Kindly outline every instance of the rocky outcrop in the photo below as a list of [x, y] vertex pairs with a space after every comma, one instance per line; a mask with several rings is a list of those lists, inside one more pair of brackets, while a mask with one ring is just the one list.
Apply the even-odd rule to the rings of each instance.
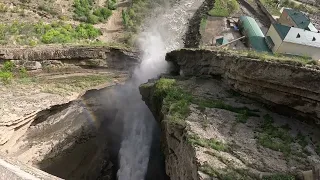
[[303, 66], [295, 63], [290, 64], [274, 61], [263, 61], [256, 59], [249, 58], [245, 56], [238, 55], [227, 52], [218, 51], [200, 50], [182, 49], [167, 54], [167, 60], [172, 62], [176, 68], [176, 72], [179, 72], [185, 76], [221, 76], [226, 83], [235, 90], [245, 95], [256, 99], [266, 104], [271, 105], [284, 114], [286, 112], [291, 115], [295, 112], [296, 115], [304, 117], [304, 119], [311, 119], [312, 123], [319, 124], [320, 112], [320, 71], [315, 68]]
[[187, 141], [188, 132], [185, 126], [182, 126], [178, 124], [173, 124], [168, 120], [167, 111], [163, 104], [163, 97], [157, 96], [155, 82], [150, 82], [147, 84], [145, 84], [140, 87], [140, 91], [143, 99], [150, 109], [156, 119], [161, 125], [161, 141], [165, 158], [165, 162], [166, 174], [172, 179], [195, 180], [199, 179], [198, 170], [195, 151], [194, 147], [190, 145]]
[[133, 51], [128, 50], [119, 48], [103, 47], [98, 47], [72, 46], [60, 47], [51, 46], [47, 47], [23, 48], [0, 48], [0, 63], [7, 60], [12, 60], [17, 65], [21, 65], [25, 66], [29, 70], [35, 70], [50, 66], [66, 66], [71, 65], [89, 67], [99, 67], [117, 69], [121, 70], [125, 69], [129, 69], [138, 63], [138, 53]]
[[[103, 94], [111, 93], [113, 87], [108, 87], [98, 90], [89, 90], [82, 96], [75, 100], [64, 104], [56, 105], [46, 109], [28, 115], [14, 121], [2, 122], [0, 125], [1, 132], [0, 149], [2, 153], [6, 153], [6, 156], [13, 157], [21, 162], [38, 168], [48, 173], [64, 179], [113, 179], [115, 169], [114, 165], [111, 161], [111, 155], [110, 151], [114, 149], [110, 144], [111, 141], [119, 141], [117, 135], [112, 135], [108, 128], [113, 127], [114, 119], [110, 116], [115, 116], [111, 105], [108, 104], [111, 98], [101, 98]], [[110, 106], [110, 108], [105, 107]]]
[[[176, 76], [149, 82], [141, 86], [140, 91], [144, 100], [161, 126], [162, 145], [165, 157], [166, 172], [170, 179], [203, 180], [244, 179], [248, 180], [265, 179], [294, 179], [293, 175], [302, 170], [309, 170], [313, 164], [320, 162], [320, 152], [315, 150], [320, 142], [319, 129], [301, 122], [291, 117], [286, 117], [270, 111], [259, 103], [238, 94], [231, 90], [222, 79], [203, 77], [183, 78]], [[300, 136], [304, 138], [305, 144], [301, 143]]]

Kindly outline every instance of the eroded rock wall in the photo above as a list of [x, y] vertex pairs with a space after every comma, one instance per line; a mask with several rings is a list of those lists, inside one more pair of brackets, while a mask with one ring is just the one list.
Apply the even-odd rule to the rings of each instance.
[[138, 63], [138, 53], [133, 51], [126, 50], [126, 49], [106, 47], [86, 47], [78, 46], [68, 47], [70, 46], [62, 47], [52, 47], [47, 47], [25, 48], [0, 48], [0, 63], [9, 60], [13, 60], [14, 63], [18, 65], [24, 65], [29, 70], [34, 70], [41, 69], [45, 66], [61, 66], [71, 64], [77, 66], [87, 66], [108, 68], [119, 69], [128, 69], [132, 67]]
[[320, 111], [320, 71], [315, 68], [282, 63], [274, 61], [263, 61], [229, 53], [227, 52], [203, 50], [182, 49], [167, 54], [167, 60], [172, 62], [175, 66], [175, 71], [180, 73], [185, 76], [221, 76], [228, 85], [235, 90], [245, 95], [259, 100], [274, 107], [278, 110], [292, 114], [295, 112], [297, 116], [303, 116], [304, 118], [311, 119], [312, 123], [319, 125]]
[[152, 82], [144, 85], [139, 88], [143, 99], [148, 106], [152, 112], [157, 121], [161, 124], [161, 139], [162, 149], [164, 153], [165, 158], [165, 162], [166, 174], [173, 180], [177, 180], [181, 179], [186, 180], [199, 180], [197, 161], [196, 160], [196, 152], [193, 146], [187, 141], [188, 131], [185, 126], [182, 126], [178, 124], [173, 124], [168, 121], [167, 113], [168, 113], [165, 107], [163, 107], [163, 99], [156, 94], [155, 91], [156, 88], [154, 83]]

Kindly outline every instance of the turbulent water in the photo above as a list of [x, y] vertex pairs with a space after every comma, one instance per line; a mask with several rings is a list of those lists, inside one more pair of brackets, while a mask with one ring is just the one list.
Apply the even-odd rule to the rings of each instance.
[[124, 125], [124, 130], [122, 136], [122, 141], [119, 156], [119, 168], [117, 175], [119, 180], [141, 180], [145, 179], [146, 172], [148, 168], [149, 156], [153, 130], [156, 126], [154, 119], [149, 109], [141, 99], [141, 97], [138, 91], [138, 86], [143, 83], [147, 82], [147, 80], [156, 77], [168, 69], [168, 65], [165, 60], [166, 52], [183, 47], [183, 37], [187, 29], [187, 25], [188, 21], [199, 6], [202, 4], [203, 0], [182, 0], [173, 6], [160, 7], [155, 10], [157, 15], [147, 21], [145, 30], [140, 34], [139, 39], [140, 49], [142, 52], [142, 60], [140, 65], [135, 70], [132, 78], [120, 91], [121, 96], [117, 104], [114, 104], [122, 111], [117, 113], [123, 121]]

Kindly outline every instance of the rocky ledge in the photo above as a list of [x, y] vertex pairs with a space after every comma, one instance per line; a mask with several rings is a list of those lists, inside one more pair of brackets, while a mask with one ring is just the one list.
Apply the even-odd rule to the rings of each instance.
[[131, 50], [119, 48], [107, 47], [73, 46], [49, 46], [47, 47], [21, 48], [0, 48], [0, 65], [4, 62], [9, 60], [13, 61], [16, 65], [20, 66], [24, 66], [28, 70], [41, 70], [47, 68], [76, 67], [83, 67], [106, 68], [110, 68], [120, 70], [127, 70], [133, 67], [137, 64], [139, 60], [137, 52]]
[[[180, 77], [162, 78], [156, 81], [151, 81], [141, 86], [140, 91], [144, 100], [151, 110], [161, 126], [162, 132], [162, 145], [165, 156], [166, 172], [171, 179], [197, 180], [212, 179], [224, 180], [228, 179], [237, 180], [243, 179], [247, 180], [254, 179], [281, 179], [292, 180], [297, 173], [304, 170], [311, 170], [314, 164], [320, 163], [320, 136], [319, 129], [292, 118], [280, 115], [269, 110], [263, 105], [232, 90], [229, 86], [240, 90], [253, 88], [251, 83], [233, 83], [237, 80], [233, 71], [238, 70], [241, 79], [244, 74], [243, 68], [252, 73], [260, 71], [259, 67], [273, 66], [263, 61], [261, 66], [257, 61], [248, 61], [236, 59], [214, 61], [213, 52], [199, 51], [185, 54], [184, 59], [175, 62], [180, 64], [184, 73], [188, 75], [201, 75], [202, 77], [184, 78]], [[221, 80], [221, 78], [204, 77], [205, 74], [222, 74], [227, 77], [226, 73], [231, 80]], [[234, 65], [220, 65], [230, 62], [239, 62]], [[229, 67], [225, 74], [221, 67]], [[252, 90], [259, 92], [257, 88]], [[283, 76], [287, 75], [283, 71]], [[254, 95], [258, 97], [259, 93]], [[264, 70], [269, 70], [265, 67]]]
[[319, 125], [320, 111], [320, 71], [314, 66], [306, 66], [298, 63], [290, 62], [281, 62], [274, 60], [262, 60], [250, 58], [246, 56], [228, 52], [220, 51], [185, 49], [181, 49], [167, 54], [167, 60], [172, 62], [175, 66], [175, 71], [185, 76], [193, 76], [202, 77], [200, 76], [220, 77], [225, 84], [241, 94], [255, 99], [263, 103], [284, 114], [297, 117], [309, 123]]

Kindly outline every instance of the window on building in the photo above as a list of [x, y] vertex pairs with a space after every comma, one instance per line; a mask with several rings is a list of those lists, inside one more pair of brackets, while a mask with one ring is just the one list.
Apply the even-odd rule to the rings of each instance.
[[296, 37], [296, 38], [300, 38], [301, 37], [299, 33], [298, 33]]
[[316, 41], [316, 39], [317, 38], [313, 37], [312, 41]]

